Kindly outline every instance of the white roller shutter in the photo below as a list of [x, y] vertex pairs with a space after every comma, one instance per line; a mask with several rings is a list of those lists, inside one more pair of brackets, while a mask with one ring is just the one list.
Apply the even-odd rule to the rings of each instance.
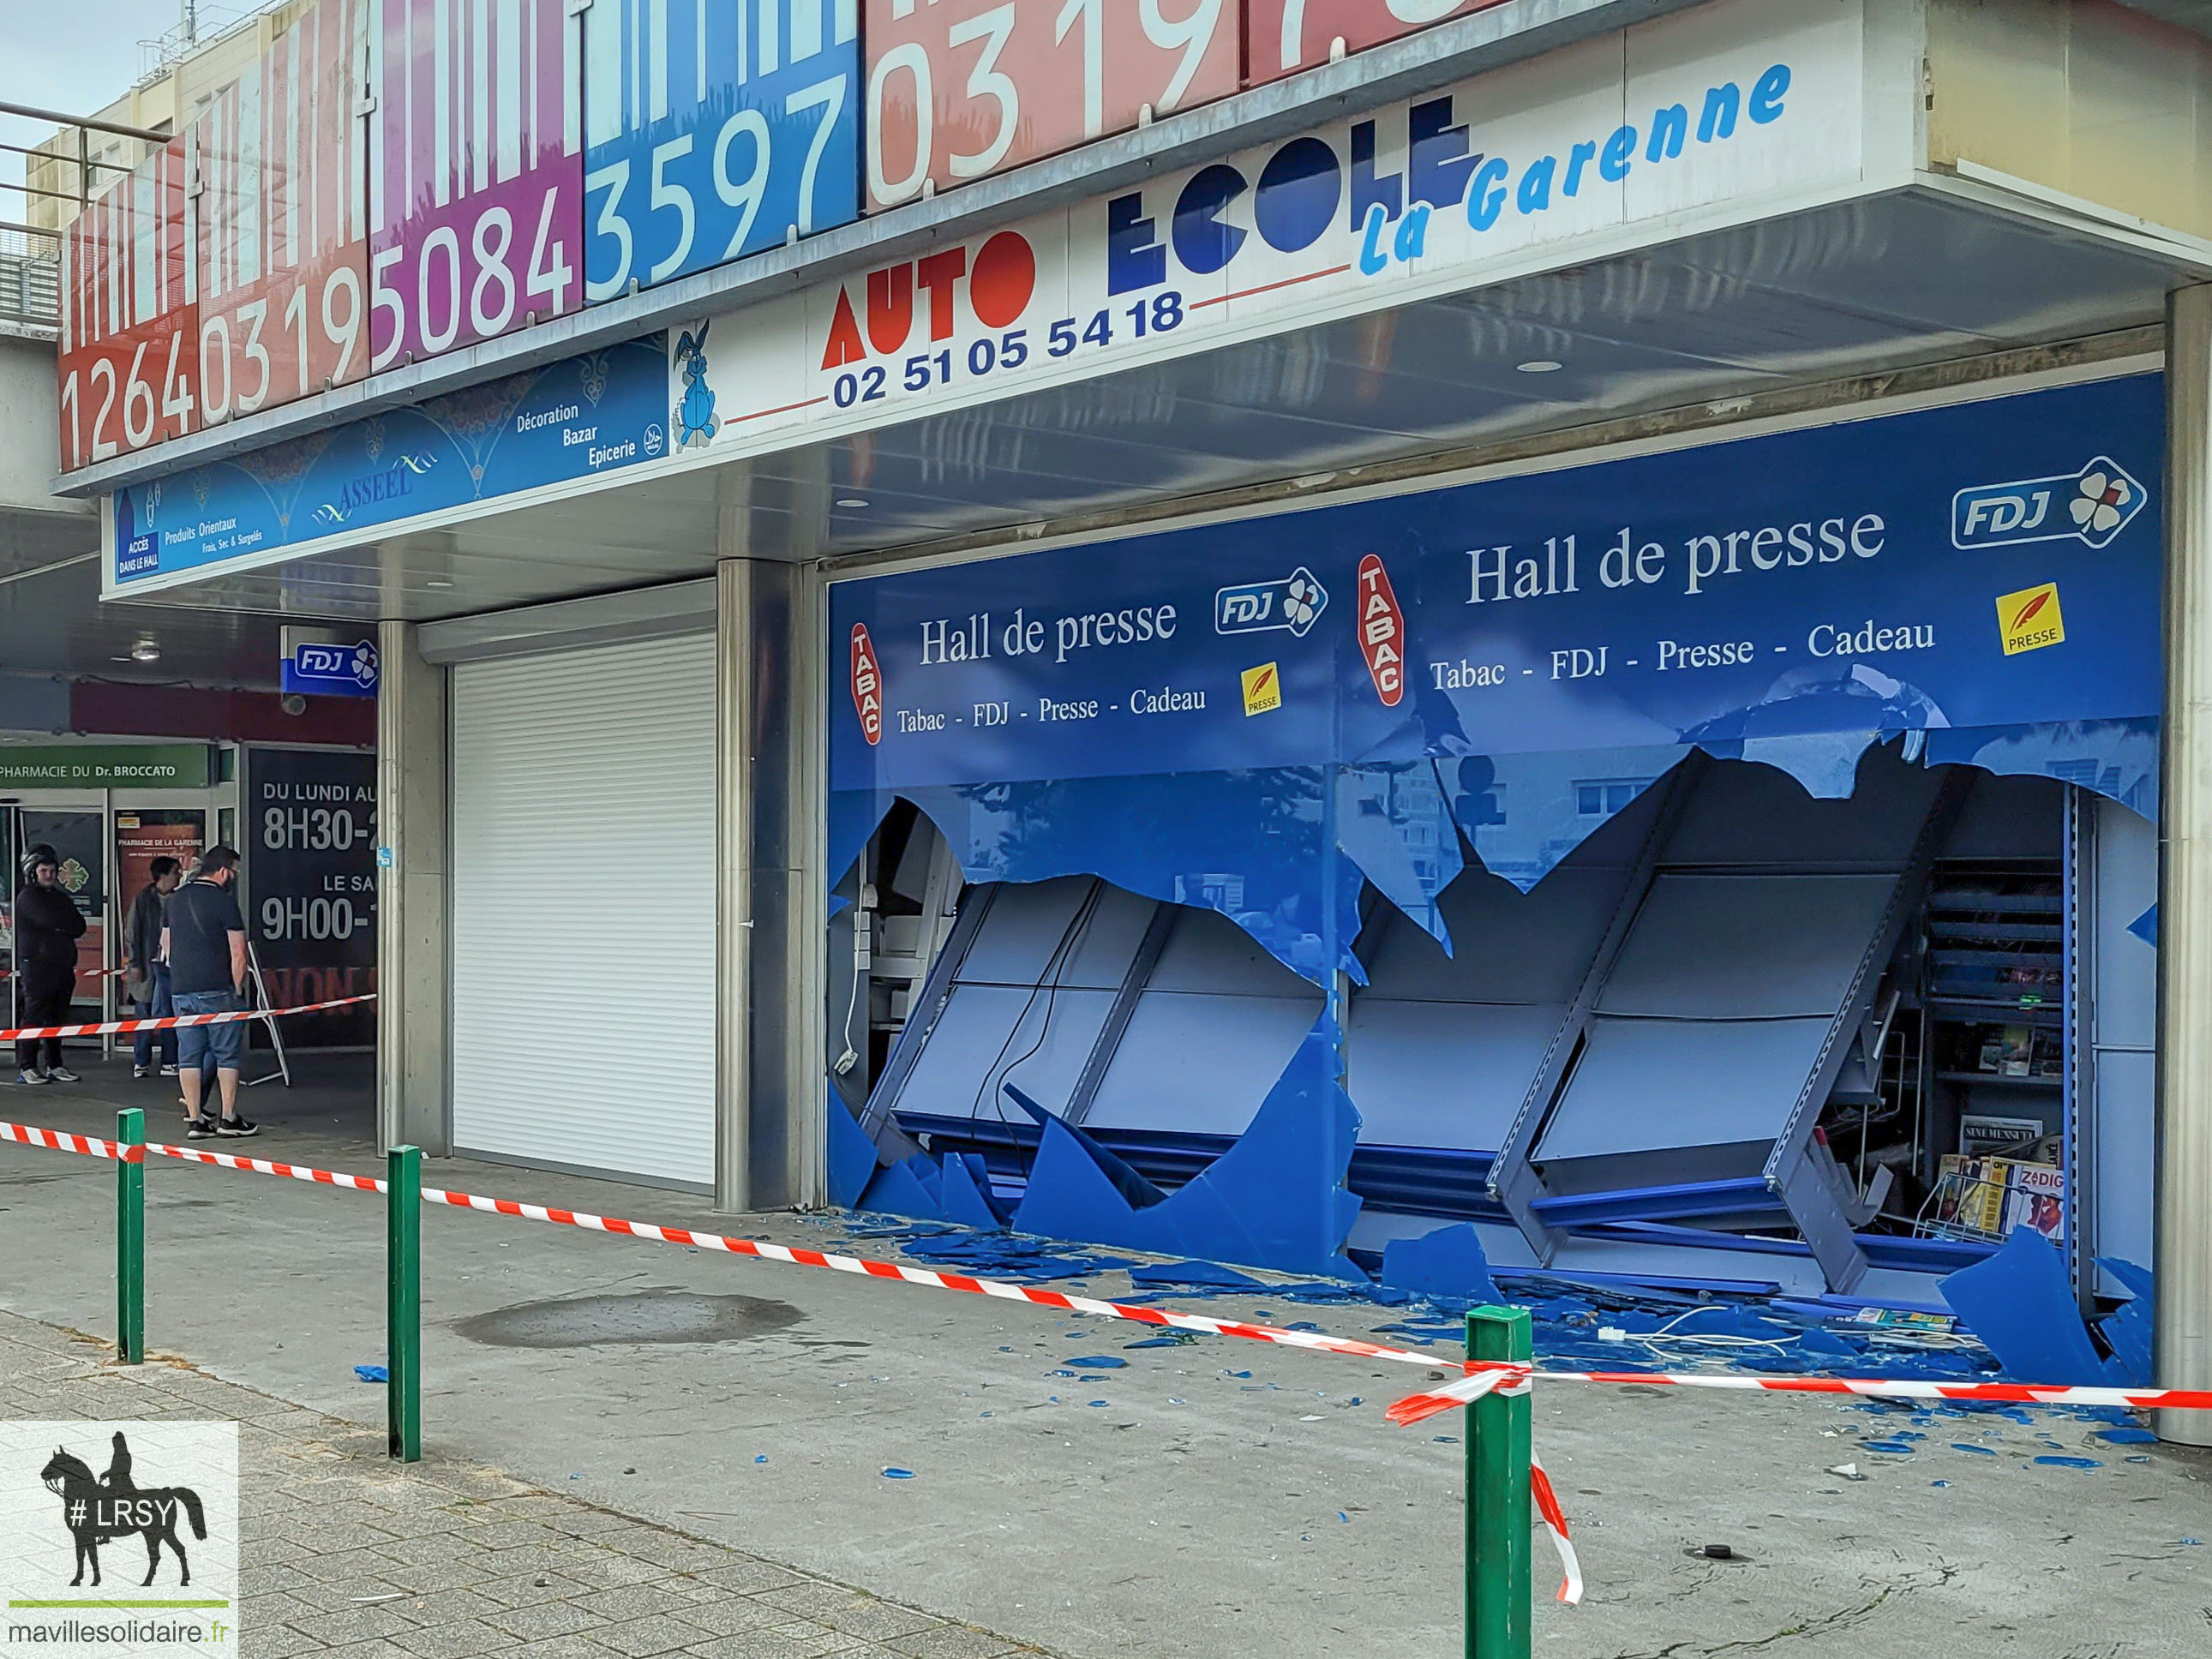
[[453, 1133], [457, 1149], [527, 1162], [605, 1170], [661, 1181], [711, 1184], [714, 1152], [714, 651], [711, 635], [688, 635], [453, 665], [452, 685], [452, 911]]

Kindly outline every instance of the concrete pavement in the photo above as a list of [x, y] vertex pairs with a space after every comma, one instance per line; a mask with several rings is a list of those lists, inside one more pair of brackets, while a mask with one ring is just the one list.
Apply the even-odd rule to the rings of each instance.
[[[1455, 1421], [1395, 1430], [1379, 1410], [1423, 1372], [1222, 1340], [1130, 1352], [1127, 1326], [441, 1208], [424, 1216], [427, 1456], [495, 1467], [558, 1492], [1084, 1658], [1458, 1652], [1462, 1468]], [[1582, 1609], [1538, 1608], [1538, 1649], [1565, 1659], [1638, 1659], [1744, 1651], [1890, 1659], [1994, 1651], [2068, 1659], [2199, 1651], [2212, 1625], [2212, 1459], [2176, 1448], [2107, 1444], [2076, 1419], [1929, 1417], [1908, 1455], [1867, 1451], [1911, 1419], [1869, 1403], [1551, 1385], [1537, 1395], [1537, 1439], [1578, 1531], [1592, 1589]], [[381, 1398], [351, 1367], [382, 1357], [381, 1213], [374, 1197], [162, 1162], [149, 1171], [149, 1343], [271, 1395], [363, 1425], [380, 1422]], [[0, 1304], [29, 1316], [100, 1332], [112, 1317], [107, 1164], [14, 1146], [0, 1147]], [[696, 1197], [459, 1160], [429, 1165], [427, 1179], [470, 1190], [821, 1246], [842, 1231], [787, 1215], [714, 1219]], [[255, 1092], [258, 1154], [367, 1173], [376, 1166], [362, 1113], [307, 1088]], [[109, 1072], [79, 1090], [6, 1091], [0, 1112], [78, 1131], [112, 1130], [112, 1105], [132, 1089]], [[1227, 1295], [1206, 1310], [1364, 1334], [1387, 1314]], [[1126, 1369], [1091, 1370], [1066, 1360], [1121, 1358]], [[1124, 1274], [1088, 1281], [1103, 1296], [1127, 1291]], [[1850, 1461], [1863, 1481], [1825, 1473]]]
[[15, 1419], [224, 1418], [240, 1423], [241, 1654], [244, 1659], [287, 1659], [312, 1653], [351, 1659], [457, 1659], [525, 1648], [544, 1659], [1012, 1659], [1041, 1651], [673, 1530], [615, 1514], [564, 1494], [538, 1491], [498, 1471], [453, 1460], [399, 1466], [386, 1459], [382, 1436], [167, 1361], [125, 1368], [93, 1339], [0, 1313], [0, 1412]]

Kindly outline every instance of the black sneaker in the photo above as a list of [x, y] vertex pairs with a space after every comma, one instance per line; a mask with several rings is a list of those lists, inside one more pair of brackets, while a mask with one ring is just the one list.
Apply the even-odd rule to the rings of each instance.
[[223, 1118], [216, 1124], [216, 1133], [223, 1137], [241, 1138], [252, 1136], [258, 1133], [258, 1126], [242, 1118]]
[[175, 1077], [178, 1073], [178, 1066], [173, 1063], [165, 1063], [159, 1067], [159, 1074], [163, 1077]]
[[213, 1138], [218, 1132], [216, 1121], [204, 1116], [190, 1120], [187, 1123], [185, 1133], [187, 1139], [198, 1139]]

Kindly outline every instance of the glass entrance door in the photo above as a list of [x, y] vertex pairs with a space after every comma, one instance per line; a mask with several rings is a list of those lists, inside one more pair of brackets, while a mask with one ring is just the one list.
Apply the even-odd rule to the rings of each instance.
[[9, 900], [5, 937], [9, 994], [7, 1004], [13, 1022], [19, 985], [13, 896], [25, 878], [21, 860], [27, 849], [42, 843], [52, 846], [59, 860], [59, 883], [88, 921], [85, 933], [78, 941], [77, 969], [73, 1010], [89, 1009], [78, 1018], [96, 1019], [106, 1005], [103, 969], [107, 965], [110, 869], [106, 849], [106, 812], [95, 796], [80, 805], [64, 798], [7, 808], [0, 849], [5, 853]]

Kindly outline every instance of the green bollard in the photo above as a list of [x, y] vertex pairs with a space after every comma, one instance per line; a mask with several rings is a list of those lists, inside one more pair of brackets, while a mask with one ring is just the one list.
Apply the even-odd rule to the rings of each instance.
[[141, 1109], [124, 1109], [118, 1111], [117, 1256], [118, 1343], [121, 1362], [130, 1365], [144, 1362], [144, 1115]]
[[[1530, 1659], [1532, 1637], [1531, 1396], [1525, 1393], [1508, 1396], [1492, 1393], [1468, 1407], [1468, 1488], [1466, 1506], [1467, 1659]], [[1468, 1355], [1470, 1359], [1528, 1362], [1532, 1357], [1531, 1317], [1528, 1311], [1486, 1305], [1468, 1315]]]
[[420, 1151], [411, 1145], [391, 1148], [387, 1157], [387, 1350], [388, 1455], [410, 1463], [421, 1459]]

